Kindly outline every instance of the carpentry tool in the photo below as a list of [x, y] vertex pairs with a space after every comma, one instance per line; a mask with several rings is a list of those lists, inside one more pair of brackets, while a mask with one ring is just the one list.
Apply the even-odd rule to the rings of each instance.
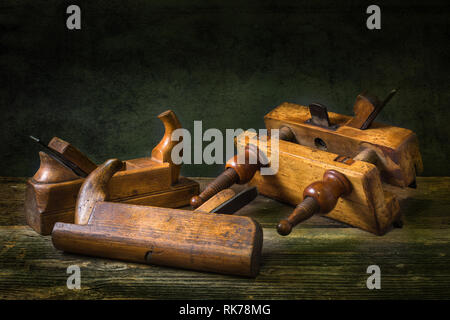
[[[57, 222], [53, 228], [52, 239], [55, 248], [70, 252], [136, 262], [162, 265], [190, 269], [255, 277], [259, 271], [263, 237], [261, 225], [248, 217], [220, 214], [222, 212], [231, 213], [230, 207], [239, 208], [251, 201], [256, 195], [256, 189], [248, 190], [234, 197], [232, 190], [225, 190], [205, 203], [202, 207], [195, 211], [105, 202], [109, 197], [107, 184], [113, 175], [124, 165], [118, 159], [111, 159], [93, 171], [83, 183], [78, 196], [74, 224]], [[207, 213], [202, 210], [214, 211], [218, 214]]]
[[[357, 96], [354, 106], [355, 117], [351, 117], [327, 111], [326, 107], [320, 112], [313, 112], [310, 108], [290, 103], [284, 103], [270, 112], [265, 117], [265, 124], [268, 129], [275, 129], [283, 127], [287, 127], [292, 130], [295, 140], [298, 144], [333, 153], [342, 156], [337, 161], [354, 158], [365, 149], [370, 149], [374, 151], [376, 156], [376, 165], [380, 172], [382, 181], [395, 186], [404, 187], [415, 185], [415, 177], [423, 171], [423, 166], [417, 137], [411, 130], [373, 122], [375, 117], [395, 94], [397, 90], [393, 90], [382, 103], [377, 98], [367, 93], [363, 93]], [[318, 114], [328, 115], [329, 121], [329, 126], [315, 125], [319, 122], [323, 123], [323, 120], [313, 119], [313, 115]]]
[[[25, 213], [28, 224], [37, 232], [44, 235], [50, 234], [55, 221], [73, 223], [76, 198], [85, 176], [93, 171], [98, 166], [71, 144], [54, 136], [47, 146], [38, 139], [33, 137], [44, 150], [39, 153], [41, 163], [38, 171], [27, 182], [25, 202]], [[174, 164], [171, 159], [171, 152], [173, 148], [180, 141], [171, 141], [172, 131], [182, 127], [173, 110], [169, 110], [162, 113], [157, 117], [162, 121], [165, 130], [164, 135], [158, 145], [153, 148], [151, 157], [126, 160], [122, 170], [113, 176], [109, 186], [111, 197], [114, 201], [137, 204], [173, 207], [180, 207], [189, 204], [189, 199], [200, 192], [198, 182], [179, 176], [181, 165]]]
[[[238, 150], [244, 150], [246, 160], [251, 156], [259, 161], [253, 164], [247, 161], [238, 164], [238, 154], [227, 162], [225, 171], [206, 187], [204, 191], [191, 199], [191, 206], [197, 207], [221, 190], [229, 187], [235, 183], [255, 185], [261, 194], [298, 206], [289, 218], [281, 221], [277, 228], [280, 234], [287, 235], [295, 225], [316, 213], [321, 213], [328, 217], [360, 228], [378, 235], [386, 233], [393, 224], [400, 220], [399, 204], [394, 193], [384, 190], [383, 183], [398, 187], [415, 187], [415, 178], [423, 169], [416, 135], [410, 130], [372, 122], [374, 118], [394, 95], [394, 89], [383, 102], [366, 93], [358, 95], [354, 106], [355, 118], [330, 112], [322, 104], [314, 103], [307, 107], [297, 105], [290, 103], [283, 103], [265, 116], [266, 127], [270, 130], [280, 129], [278, 172], [274, 175], [261, 175], [260, 171], [264, 163], [261, 158], [271, 159], [271, 139], [267, 137], [259, 137], [253, 132], [245, 132], [236, 139]], [[261, 139], [268, 143], [259, 143]], [[303, 194], [298, 191], [304, 190]]]

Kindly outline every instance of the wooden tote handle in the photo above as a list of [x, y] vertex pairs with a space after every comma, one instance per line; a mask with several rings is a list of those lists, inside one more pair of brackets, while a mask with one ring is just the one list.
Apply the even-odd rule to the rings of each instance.
[[172, 110], [168, 110], [158, 115], [158, 117], [164, 125], [165, 131], [163, 138], [160, 141], [153, 149], [151, 155], [152, 160], [160, 163], [167, 162], [170, 164], [171, 172], [171, 183], [173, 184], [178, 181], [181, 167], [181, 164], [174, 164], [171, 157], [172, 148], [180, 142], [172, 140], [172, 133], [176, 130], [182, 128], [181, 124], [176, 115]]
[[334, 209], [338, 200], [341, 196], [349, 194], [352, 190], [351, 185], [347, 178], [342, 174], [334, 170], [329, 170], [324, 173], [323, 180], [315, 182], [306, 187], [303, 193], [304, 200], [299, 204], [288, 218], [280, 221], [277, 227], [277, 230], [279, 234], [284, 236], [290, 234], [292, 228], [301, 222], [306, 220], [316, 213], [327, 213]]

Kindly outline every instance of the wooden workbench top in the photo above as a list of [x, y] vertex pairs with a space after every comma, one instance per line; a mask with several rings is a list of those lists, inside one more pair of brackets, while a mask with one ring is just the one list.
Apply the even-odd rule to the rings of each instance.
[[[22, 208], [25, 188], [25, 178], [0, 178], [0, 299], [118, 299], [123, 298], [170, 299], [389, 299], [450, 298], [450, 177], [445, 177], [418, 178], [418, 189], [405, 190], [402, 194], [401, 206], [404, 217], [404, 228], [393, 230], [381, 237], [317, 216], [312, 218], [296, 228], [289, 237], [280, 237], [275, 229], [278, 220], [291, 212], [291, 207], [261, 196], [237, 213], [251, 216], [261, 223], [264, 229], [264, 245], [261, 271], [257, 279], [252, 279], [131, 263], [62, 253], [53, 247], [50, 236], [41, 236], [27, 226]], [[366, 286], [367, 275], [366, 270], [369, 265], [378, 265], [381, 269], [381, 290], [369, 290]], [[79, 265], [81, 269], [81, 290], [69, 290], [66, 285], [68, 275], [65, 270], [71, 265]], [[202, 178], [197, 180], [203, 185], [210, 180]]]

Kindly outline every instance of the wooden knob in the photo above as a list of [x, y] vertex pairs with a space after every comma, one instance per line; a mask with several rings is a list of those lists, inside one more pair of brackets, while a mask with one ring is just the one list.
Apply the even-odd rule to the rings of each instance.
[[299, 204], [288, 218], [280, 221], [277, 227], [278, 233], [283, 236], [288, 235], [297, 224], [310, 218], [314, 213], [327, 213], [334, 209], [338, 200], [341, 196], [349, 194], [352, 190], [351, 185], [347, 178], [342, 174], [334, 170], [329, 170], [325, 172], [322, 181], [317, 181], [306, 187], [303, 193], [303, 201]]
[[[255, 153], [255, 149], [250, 147], [245, 147], [245, 160], [243, 164], [239, 163], [240, 157], [237, 155], [227, 161], [226, 170], [210, 183], [200, 195], [192, 197], [190, 201], [191, 206], [195, 209], [202, 205], [206, 201], [219, 192], [230, 187], [235, 183], [244, 184], [251, 180], [256, 172], [261, 166], [260, 162]], [[251, 164], [250, 161], [251, 157], [255, 157], [257, 164]]]
[[198, 194], [197, 196], [193, 196], [190, 200], [190, 205], [195, 209], [201, 206], [205, 201], [206, 200], [203, 200]]
[[342, 174], [334, 170], [329, 170], [324, 173], [323, 181], [315, 182], [306, 187], [303, 193], [304, 198], [308, 197], [312, 197], [318, 202], [320, 209], [319, 213], [327, 213], [334, 209], [338, 199], [342, 196], [351, 193], [351, 185], [347, 178]]
[[[247, 147], [245, 150], [245, 163], [239, 163], [239, 159], [238, 154], [226, 162], [226, 168], [232, 168], [237, 174], [240, 179], [236, 183], [244, 184], [250, 181], [261, 166], [260, 162], [256, 154], [252, 153], [256, 151], [253, 151]], [[256, 164], [248, 163], [251, 156], [255, 156]]]

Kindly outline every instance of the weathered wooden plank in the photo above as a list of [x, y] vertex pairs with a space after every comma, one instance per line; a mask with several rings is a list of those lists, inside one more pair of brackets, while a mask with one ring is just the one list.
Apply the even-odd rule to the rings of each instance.
[[[53, 248], [50, 237], [41, 237], [27, 227], [0, 227], [0, 237], [3, 247], [0, 253], [0, 298], [182, 298], [187, 297], [204, 299], [215, 298], [294, 299], [327, 298], [441, 298], [450, 296], [450, 250], [448, 246], [450, 236], [447, 230], [418, 229], [414, 230], [395, 230], [382, 238], [352, 228], [338, 229], [329, 234], [329, 229], [313, 228], [293, 233], [289, 238], [282, 238], [272, 229], [265, 229], [265, 242], [261, 272], [255, 280], [243, 278], [167, 268], [127, 263], [103, 259], [85, 257], [61, 253]], [[372, 291], [365, 288], [366, 269], [369, 264], [378, 264], [382, 270], [382, 290]], [[66, 288], [66, 267], [77, 263], [82, 269], [82, 289], [73, 291]]]
[[26, 225], [26, 221], [23, 208], [24, 204], [25, 193], [26, 183], [27, 178], [16, 178], [0, 177], [0, 225]]
[[[24, 224], [23, 213], [18, 211], [23, 197], [25, 179], [3, 178], [0, 183], [0, 299], [109, 299], [113, 298], [160, 299], [343, 299], [353, 298], [370, 299], [435, 299], [450, 298], [450, 231], [450, 205], [449, 194], [450, 178], [418, 178], [418, 189], [405, 190], [402, 202], [405, 224], [402, 229], [395, 229], [381, 237], [317, 216], [312, 218], [294, 230], [289, 237], [280, 237], [274, 227], [280, 218], [290, 213], [292, 207], [260, 196], [251, 204], [237, 212], [243, 215], [251, 215], [264, 226], [264, 241], [263, 258], [260, 275], [255, 279], [251, 279], [147, 265], [143, 265], [63, 253], [54, 249], [49, 236], [40, 236]], [[367, 290], [366, 285], [366, 270], [369, 264], [379, 265], [382, 273], [381, 290]], [[66, 286], [67, 277], [66, 268], [74, 263], [81, 267], [81, 290], [69, 290]], [[199, 179], [202, 184], [210, 179]]]

